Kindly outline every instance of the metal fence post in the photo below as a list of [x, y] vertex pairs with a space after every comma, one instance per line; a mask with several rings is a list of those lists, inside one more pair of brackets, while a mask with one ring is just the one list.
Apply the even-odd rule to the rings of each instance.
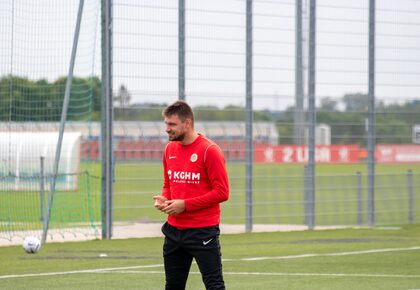
[[253, 0], [247, 0], [246, 3], [246, 226], [246, 232], [251, 232], [253, 224], [253, 184], [253, 108], [252, 103], [253, 99], [252, 94], [252, 85], [253, 81], [252, 68], [253, 41], [252, 34], [252, 12]]
[[185, 0], [179, 0], [178, 5], [178, 86], [179, 100], [186, 100], [185, 91]]
[[357, 171], [359, 172], [356, 172], [357, 192], [357, 223], [358, 225], [362, 225], [363, 223], [363, 206], [362, 187], [362, 183], [361, 172]]
[[309, 226], [309, 219], [310, 221], [309, 214], [310, 216], [309, 204], [308, 177], [308, 165], [305, 165], [304, 168], [304, 180], [303, 178], [304, 185], [303, 200], [304, 218], [304, 224], [308, 226]]
[[414, 202], [413, 183], [413, 173], [411, 169], [410, 168], [407, 172], [407, 181], [408, 201], [408, 222], [409, 224], [413, 224], [414, 222]]
[[311, 0], [310, 3], [309, 37], [309, 51], [308, 74], [309, 72], [308, 81], [308, 115], [309, 127], [308, 150], [308, 168], [307, 172], [308, 184], [308, 206], [309, 212], [308, 229], [314, 229], [315, 225], [315, 135], [316, 119], [315, 96], [316, 78], [315, 80], [316, 65], [315, 67], [316, 57], [316, 0]]
[[375, 0], [369, 0], [369, 46], [368, 85], [368, 101], [367, 124], [367, 140], [368, 162], [368, 225], [372, 227], [375, 225], [375, 159], [374, 155], [375, 147]]
[[58, 138], [53, 166], [52, 178], [50, 186], [50, 192], [48, 200], [48, 206], [44, 226], [42, 238], [42, 244], [46, 243], [47, 235], [49, 230], [49, 226], [54, 197], [55, 195], [56, 182], [58, 176], [61, 154], [63, 138], [67, 117], [73, 78], [76, 59], [77, 50], [79, 39], [84, 4], [84, 0], [80, 0], [79, 3], [76, 24], [75, 31], [73, 37], [72, 49], [68, 74], [66, 81], [66, 85], [65, 89], [59, 126]]
[[43, 221], [44, 221], [45, 217], [45, 156], [40, 156], [40, 220]]
[[113, 110], [112, 87], [112, 0], [102, 0], [102, 85], [102, 109], [101, 132], [101, 156], [102, 180], [101, 184], [102, 198], [102, 239], [109, 239], [112, 237], [113, 207], [113, 184], [114, 180], [113, 175], [113, 145], [112, 141], [113, 137]]
[[302, 0], [296, 0], [296, 10], [295, 14], [296, 19], [295, 54], [295, 97], [294, 120], [294, 144], [304, 144], [305, 129], [304, 126], [305, 122], [304, 107], [304, 96], [303, 67], [303, 35], [302, 4]]

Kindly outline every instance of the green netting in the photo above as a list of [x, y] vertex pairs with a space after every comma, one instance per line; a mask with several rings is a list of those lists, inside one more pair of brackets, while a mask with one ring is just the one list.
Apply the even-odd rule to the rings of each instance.
[[[84, 1], [77, 44], [74, 42], [80, 1], [54, 0], [40, 1], [6, 0], [1, 2], [0, 23], [0, 123], [0, 239], [13, 240], [17, 238], [23, 238], [29, 234], [41, 236], [45, 213], [48, 203], [55, 158], [67, 81], [72, 77], [69, 100], [56, 186], [53, 197], [49, 227], [49, 238], [59, 235], [69, 234], [98, 235], [100, 185], [97, 164], [98, 154], [94, 154], [94, 158], [87, 158], [86, 148], [90, 148], [92, 141], [97, 142], [98, 136], [93, 137], [78, 127], [72, 127], [72, 123], [84, 123], [83, 128], [89, 128], [91, 123], [98, 120], [100, 116], [101, 83], [100, 77], [100, 27], [101, 1], [91, 0]], [[45, 161], [45, 193], [41, 188], [41, 156]], [[69, 150], [68, 136], [76, 136]], [[72, 49], [77, 47], [72, 71]]]

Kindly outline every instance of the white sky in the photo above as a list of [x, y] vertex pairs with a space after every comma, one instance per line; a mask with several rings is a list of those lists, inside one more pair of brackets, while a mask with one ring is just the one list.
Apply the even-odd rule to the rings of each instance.
[[[153, 102], [159, 103], [172, 102], [177, 96], [177, 47], [178, 13], [176, 0], [114, 0], [114, 72], [114, 92], [123, 83], [132, 94], [132, 103]], [[186, 0], [186, 76], [186, 86], [187, 100], [194, 105], [201, 104], [223, 106], [228, 104], [245, 105], [245, 0]], [[28, 77], [32, 79], [45, 78], [52, 80], [67, 74], [79, 0], [0, 0], [0, 76], [11, 73]], [[368, 0], [317, 0], [317, 75], [316, 95], [318, 99], [325, 96], [340, 98], [346, 93], [367, 93]], [[254, 0], [254, 63], [253, 78], [254, 109], [282, 109], [294, 103], [295, 0]], [[376, 53], [376, 95], [379, 100], [400, 101], [420, 99], [420, 1], [410, 0], [393, 1], [389, 0], [377, 0]], [[100, 75], [100, 0], [86, 0], [75, 71], [78, 76]]]

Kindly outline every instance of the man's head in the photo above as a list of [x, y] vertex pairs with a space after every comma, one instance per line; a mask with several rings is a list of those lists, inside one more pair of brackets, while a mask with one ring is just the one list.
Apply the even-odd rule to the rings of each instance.
[[165, 131], [167, 132], [170, 141], [180, 141], [183, 143], [189, 143], [191, 138], [195, 138], [194, 125], [194, 115], [192, 110], [190, 106], [184, 101], [178, 100], [166, 108], [162, 113], [166, 127]]

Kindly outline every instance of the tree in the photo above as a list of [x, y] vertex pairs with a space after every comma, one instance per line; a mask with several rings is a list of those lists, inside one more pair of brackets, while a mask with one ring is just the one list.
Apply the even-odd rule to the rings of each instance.
[[345, 111], [352, 112], [365, 112], [367, 111], [368, 103], [368, 96], [365, 94], [360, 93], [356, 93], [354, 94], [345, 94], [342, 99], [343, 102], [345, 106]]
[[338, 101], [333, 99], [329, 97], [326, 97], [321, 99], [320, 108], [323, 111], [337, 111]]
[[167, 106], [167, 104], [147, 103], [142, 103], [140, 104], [135, 104], [131, 105], [129, 110], [119, 107], [114, 107], [114, 119], [117, 121], [162, 121], [162, 113], [163, 109]]
[[[13, 76], [8, 76], [0, 79], [0, 120], [5, 121], [60, 121], [67, 79], [66, 77], [59, 78], [55, 81], [51, 83], [43, 79], [36, 81], [21, 77]], [[74, 77], [70, 93], [70, 98], [68, 112], [68, 120], [94, 120], [94, 112], [100, 112], [101, 87], [101, 83], [99, 79], [95, 77], [91, 78], [82, 78]]]

